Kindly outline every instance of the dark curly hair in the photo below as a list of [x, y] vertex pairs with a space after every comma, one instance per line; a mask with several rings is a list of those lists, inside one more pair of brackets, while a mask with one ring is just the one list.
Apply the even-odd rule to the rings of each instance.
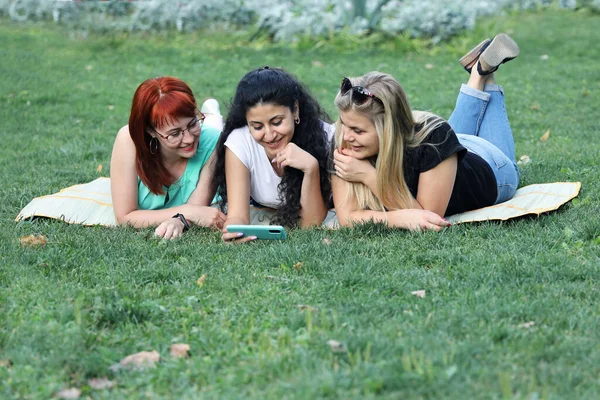
[[[246, 115], [249, 109], [260, 104], [272, 104], [288, 107], [293, 110], [297, 101], [300, 121], [295, 127], [291, 142], [315, 157], [319, 165], [321, 194], [326, 205], [330, 202], [331, 186], [327, 169], [328, 144], [322, 121], [331, 123], [331, 119], [303, 85], [294, 77], [283, 69], [277, 68], [262, 67], [246, 74], [238, 84], [235, 95], [231, 102], [228, 115], [216, 149], [217, 155], [215, 174], [213, 181], [222, 200], [221, 207], [223, 211], [227, 200], [227, 191], [225, 173], [225, 142], [232, 131], [247, 125]], [[301, 192], [303, 173], [299, 170], [287, 167], [284, 171], [278, 190], [281, 203], [274, 220], [276, 224], [292, 227], [297, 227], [299, 217]]]

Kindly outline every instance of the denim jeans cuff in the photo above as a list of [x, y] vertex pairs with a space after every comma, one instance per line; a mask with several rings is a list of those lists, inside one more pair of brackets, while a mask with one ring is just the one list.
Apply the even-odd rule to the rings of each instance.
[[484, 87], [484, 91], [487, 92], [491, 92], [495, 91], [500, 92], [504, 95], [504, 91], [502, 86], [495, 84], [485, 84]]
[[490, 94], [483, 91], [478, 90], [468, 86], [466, 84], [462, 84], [461, 87], [460, 92], [468, 96], [474, 97], [482, 100], [488, 102], [490, 98]]

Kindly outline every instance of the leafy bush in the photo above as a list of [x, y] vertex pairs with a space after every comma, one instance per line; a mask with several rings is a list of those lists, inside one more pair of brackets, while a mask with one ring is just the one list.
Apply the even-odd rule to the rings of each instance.
[[428, 37], [436, 41], [448, 38], [466, 29], [473, 29], [477, 17], [499, 13], [506, 9], [526, 9], [546, 7], [552, 5], [570, 9], [585, 7], [600, 11], [600, 0], [369, 0], [177, 0], [156, 0], [129, 2], [117, 0], [95, 1], [0, 0], [0, 15], [7, 14], [14, 20], [21, 21], [51, 19], [56, 22], [88, 30], [139, 30], [143, 31], [173, 29], [184, 31], [199, 29], [254, 29], [253, 37], [265, 35], [275, 40], [293, 41], [303, 36], [328, 36], [344, 29], [353, 34], [362, 35], [377, 31], [395, 35], [401, 33], [416, 37]]

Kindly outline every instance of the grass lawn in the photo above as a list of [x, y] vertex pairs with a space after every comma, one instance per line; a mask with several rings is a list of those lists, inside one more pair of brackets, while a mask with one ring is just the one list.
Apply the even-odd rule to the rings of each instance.
[[[72, 34], [55, 25], [14, 23], [5, 19], [0, 23], [0, 138], [0, 398], [47, 399], [63, 388], [78, 387], [90, 398], [319, 398], [592, 399], [600, 397], [600, 197], [599, 168], [600, 16], [577, 12], [550, 11], [500, 17], [482, 22], [477, 30], [432, 50], [400, 40], [376, 46], [365, 41], [338, 40], [335, 44], [286, 46], [244, 43], [234, 37], [171, 34], [98, 37]], [[162, 242], [152, 237], [152, 230], [89, 228], [54, 221], [14, 222], [17, 212], [34, 197], [107, 175], [114, 135], [127, 121], [131, 99], [137, 86], [146, 78], [170, 74], [188, 81], [200, 100], [211, 95], [226, 103], [244, 72], [262, 65], [283, 66], [302, 79], [334, 117], [333, 98], [342, 78], [377, 69], [394, 74], [403, 84], [415, 108], [427, 108], [447, 118], [452, 110], [460, 84], [468, 78], [456, 60], [484, 37], [510, 31], [522, 48], [518, 59], [501, 67], [496, 80], [504, 86], [518, 156], [530, 155], [532, 162], [522, 168], [522, 185], [559, 181], [582, 181], [580, 197], [553, 214], [507, 222], [457, 225], [441, 233], [412, 233], [368, 226], [353, 229], [292, 231], [286, 242], [226, 246], [214, 232], [195, 229], [176, 242]], [[162, 359], [155, 369], [113, 372], [108, 368], [129, 354], [157, 349]], [[190, 359], [175, 359], [168, 354], [171, 343], [188, 343], [191, 347]], [[47, 246], [21, 247], [19, 237], [35, 233], [47, 236]], [[116, 384], [111, 390], [92, 390], [87, 379], [106, 376]], [[327, 341], [339, 340], [345, 349], [334, 353]], [[196, 281], [203, 273], [207, 277], [201, 288]], [[425, 299], [410, 293], [426, 289]], [[539, 139], [550, 128], [549, 141]]]

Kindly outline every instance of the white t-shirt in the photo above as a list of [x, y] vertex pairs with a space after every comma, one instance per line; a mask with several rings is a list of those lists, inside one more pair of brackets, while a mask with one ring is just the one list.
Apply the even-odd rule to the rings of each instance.
[[[269, 160], [263, 147], [254, 140], [247, 126], [233, 130], [228, 137], [225, 144], [240, 160], [248, 169], [250, 173], [250, 195], [254, 201], [264, 206], [277, 209], [281, 203], [277, 189], [281, 179], [275, 172]], [[327, 141], [326, 148], [329, 149], [329, 145], [333, 137], [335, 129], [335, 125], [323, 122], [323, 127], [327, 137]]]

